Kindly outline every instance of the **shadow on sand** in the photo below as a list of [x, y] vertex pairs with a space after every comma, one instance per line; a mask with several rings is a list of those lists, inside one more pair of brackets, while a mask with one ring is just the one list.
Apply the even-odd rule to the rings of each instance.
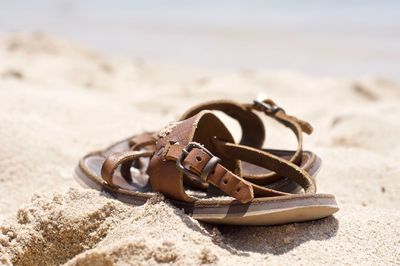
[[296, 223], [276, 226], [231, 226], [224, 225], [216, 226], [200, 222], [200, 223], [195, 222], [186, 215], [182, 215], [182, 211], [173, 207], [175, 213], [179, 216], [184, 224], [194, 230], [212, 238], [213, 243], [233, 254], [244, 256], [250, 256], [250, 252], [259, 253], [265, 255], [269, 254], [280, 255], [288, 252], [305, 242], [312, 240], [322, 241], [330, 239], [336, 235], [339, 227], [339, 221], [333, 216], [318, 220], [309, 222]]
[[339, 224], [338, 220], [335, 217], [331, 216], [324, 219], [310, 222], [299, 223], [276, 226], [268, 226], [262, 227], [258, 226], [254, 227], [228, 226], [222, 226], [218, 227], [223, 237], [225, 243], [236, 250], [243, 255], [248, 252], [254, 252], [264, 254], [271, 254], [278, 255], [286, 253], [305, 242], [312, 240], [326, 240], [335, 236], [338, 230]]

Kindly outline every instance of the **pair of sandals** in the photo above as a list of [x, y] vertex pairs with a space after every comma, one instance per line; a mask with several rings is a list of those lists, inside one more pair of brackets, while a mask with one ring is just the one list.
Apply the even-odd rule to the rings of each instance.
[[[195, 106], [189, 110], [175, 123], [171, 123], [159, 132], [147, 132], [122, 140], [100, 151], [90, 153], [81, 159], [74, 174], [82, 185], [108, 192], [121, 201], [137, 204], [143, 204], [157, 192], [162, 193], [170, 202], [196, 219], [207, 223], [245, 225], [273, 225], [314, 220], [329, 216], [338, 211], [338, 206], [333, 195], [316, 193], [315, 177], [321, 165], [321, 159], [310, 151], [302, 151], [302, 133], [312, 134], [312, 128], [309, 123], [289, 115], [270, 99], [259, 99], [249, 104], [243, 104], [227, 100], [213, 101]], [[264, 149], [265, 128], [259, 114], [267, 115], [290, 129], [296, 136], [298, 142], [297, 151]], [[216, 114], [221, 111], [239, 122], [243, 134], [238, 145], [230, 132]]]

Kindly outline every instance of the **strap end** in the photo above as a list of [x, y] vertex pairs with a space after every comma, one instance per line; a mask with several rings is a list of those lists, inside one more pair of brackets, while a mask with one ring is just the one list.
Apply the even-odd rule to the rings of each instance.
[[299, 123], [301, 127], [302, 131], [309, 135], [313, 132], [313, 128], [310, 123], [307, 122], [302, 120], [299, 120]]
[[241, 202], [241, 203], [246, 204], [254, 200], [254, 193], [252, 185], [247, 183], [248, 182], [240, 182], [235, 188], [235, 189], [232, 194], [232, 196]]

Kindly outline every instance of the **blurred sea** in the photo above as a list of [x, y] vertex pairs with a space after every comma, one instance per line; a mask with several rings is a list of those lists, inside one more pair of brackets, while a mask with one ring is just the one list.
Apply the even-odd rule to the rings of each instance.
[[99, 0], [48, 0], [12, 1], [0, 0], [0, 35], [16, 32], [41, 32], [57, 35], [81, 42], [116, 55], [174, 64], [191, 64], [215, 68], [244, 68], [291, 69], [314, 75], [362, 76], [368, 74], [379, 75], [399, 80], [400, 62], [400, 1], [354, 1], [313, 0], [287, 1], [211, 1], [159, 0], [155, 1]]

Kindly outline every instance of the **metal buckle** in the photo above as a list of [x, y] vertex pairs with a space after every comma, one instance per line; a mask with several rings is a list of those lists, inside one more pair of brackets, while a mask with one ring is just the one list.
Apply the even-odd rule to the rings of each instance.
[[[176, 162], [176, 165], [177, 169], [190, 178], [197, 180], [200, 179], [201, 182], [206, 182], [207, 178], [210, 173], [215, 167], [217, 163], [222, 160], [219, 157], [215, 156], [201, 144], [194, 142], [189, 142], [187, 146], [182, 150], [182, 153]], [[200, 149], [212, 158], [207, 162], [207, 163], [200, 174], [198, 174], [187, 168], [183, 165], [183, 162], [187, 156], [194, 148], [196, 148]]]
[[277, 105], [271, 100], [267, 98], [264, 94], [259, 94], [255, 100], [253, 102], [254, 106], [258, 108], [262, 111], [268, 114], [274, 115], [275, 114], [279, 111], [285, 112], [284, 109], [283, 109]]

